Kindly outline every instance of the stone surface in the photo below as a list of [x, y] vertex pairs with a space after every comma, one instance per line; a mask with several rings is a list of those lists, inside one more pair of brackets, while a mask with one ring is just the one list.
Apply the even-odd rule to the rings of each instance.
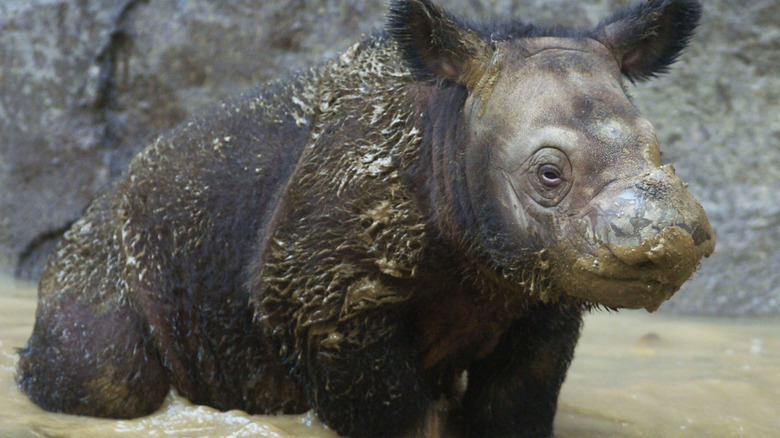
[[[366, 34], [381, 28], [386, 8], [383, 1], [333, 0], [124, 1], [8, 0], [0, 3], [0, 147], [0, 268], [25, 277], [36, 278], [59, 235], [77, 218], [91, 197], [122, 171], [130, 158], [152, 138], [224, 96], [236, 94], [261, 82], [332, 57]], [[716, 251], [689, 283], [662, 309], [669, 311], [730, 314], [780, 314], [780, 250], [780, 21], [775, 0], [706, 0], [704, 19], [693, 44], [667, 77], [629, 87], [638, 107], [657, 127], [665, 161], [672, 162], [705, 208], [719, 240]], [[627, 0], [453, 0], [445, 3], [455, 13], [479, 17], [500, 16], [589, 27]]]

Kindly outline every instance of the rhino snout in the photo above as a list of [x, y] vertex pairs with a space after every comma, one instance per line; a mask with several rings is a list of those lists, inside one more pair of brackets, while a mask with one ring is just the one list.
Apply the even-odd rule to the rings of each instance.
[[628, 246], [638, 246], [662, 232], [667, 227], [676, 226], [690, 234], [695, 246], [704, 245], [708, 242], [714, 243], [713, 233], [702, 207], [692, 196], [676, 176], [671, 166], [662, 166], [641, 176], [636, 182], [604, 192], [594, 201], [588, 218], [597, 244]]
[[670, 166], [661, 166], [650, 171], [631, 183], [602, 192], [593, 203], [591, 213], [584, 219], [589, 224], [584, 246], [575, 257], [571, 251], [567, 258], [571, 268], [571, 277], [564, 286], [569, 294], [612, 307], [645, 308], [651, 311], [656, 309], [675, 292], [693, 273], [702, 257], [708, 257], [714, 249], [714, 234], [702, 207], [685, 188]]

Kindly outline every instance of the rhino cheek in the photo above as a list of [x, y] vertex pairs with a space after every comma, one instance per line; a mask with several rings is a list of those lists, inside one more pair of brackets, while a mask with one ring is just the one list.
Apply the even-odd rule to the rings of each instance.
[[557, 241], [561, 231], [558, 226], [560, 219], [554, 212], [539, 205], [517, 179], [511, 174], [505, 171], [501, 171], [500, 180], [493, 187], [498, 187], [496, 197], [500, 205], [503, 228], [515, 241], [518, 246], [530, 251], [539, 251], [548, 246], [550, 242]]

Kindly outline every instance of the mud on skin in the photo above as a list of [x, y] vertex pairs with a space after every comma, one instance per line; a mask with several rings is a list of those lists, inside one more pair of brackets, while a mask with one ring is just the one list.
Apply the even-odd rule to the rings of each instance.
[[453, 17], [429, 1], [392, 1], [386, 30], [357, 44], [332, 61], [249, 92], [157, 139], [134, 159], [125, 175], [100, 195], [66, 235], [50, 259], [40, 284], [35, 330], [20, 354], [18, 383], [34, 402], [51, 411], [117, 418], [138, 417], [156, 410], [171, 386], [195, 403], [256, 413], [297, 413], [312, 409], [337, 433], [354, 437], [436, 435], [441, 404], [450, 404], [453, 422], [467, 437], [550, 437], [558, 395], [579, 334], [582, 312], [595, 306], [656, 309], [690, 277], [701, 259], [714, 251], [714, 236], [703, 210], [661, 158], [653, 126], [639, 114], [625, 93], [625, 81], [641, 82], [666, 71], [687, 44], [701, 14], [697, 1], [647, 1], [618, 11], [591, 30], [539, 27], [517, 20], [472, 23]]

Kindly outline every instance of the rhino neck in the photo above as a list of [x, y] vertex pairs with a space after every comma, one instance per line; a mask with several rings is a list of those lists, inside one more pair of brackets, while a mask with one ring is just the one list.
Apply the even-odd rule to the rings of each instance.
[[[531, 304], [532, 291], [547, 287], [533, 252], [525, 248], [507, 248], [512, 239], [504, 239], [479, 218], [490, 214], [491, 204], [485, 200], [486, 191], [480, 196], [475, 196], [475, 192], [480, 192], [480, 178], [465, 156], [472, 154], [464, 118], [464, 109], [468, 96], [467, 89], [453, 84], [413, 84], [411, 93], [417, 100], [423, 135], [418, 158], [406, 172], [407, 189], [414, 194], [419, 207], [427, 221], [429, 241], [434, 241], [428, 248], [436, 253], [425, 255], [425, 265], [420, 271], [421, 275], [429, 274], [436, 279], [446, 278], [457, 283], [447, 287], [464, 287], [481, 291], [479, 296], [474, 296], [475, 304], [488, 313], [493, 307], [496, 315], [510, 309], [515, 312]], [[507, 254], [513, 254], [512, 260], [504, 260]], [[477, 166], [488, 166], [487, 155], [485, 161]], [[502, 259], [501, 267], [495, 263], [498, 258]], [[514, 283], [507, 278], [523, 280]]]
[[467, 90], [463, 87], [452, 84], [441, 86], [433, 84], [414, 84], [413, 86], [421, 116], [423, 135], [418, 161], [408, 170], [411, 180], [409, 190], [414, 192], [422, 210], [430, 220], [430, 225], [434, 226], [446, 239], [459, 240], [470, 227], [476, 218], [469, 202], [464, 182], [466, 175], [462, 163], [463, 145], [462, 112], [467, 96]]

